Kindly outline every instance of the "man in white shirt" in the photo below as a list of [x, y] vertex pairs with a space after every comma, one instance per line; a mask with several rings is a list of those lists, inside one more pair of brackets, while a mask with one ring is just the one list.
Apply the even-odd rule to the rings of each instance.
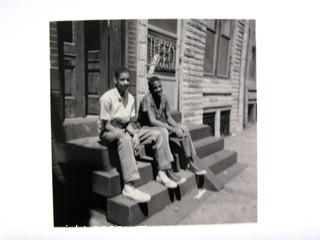
[[164, 142], [162, 133], [157, 129], [148, 128], [134, 129], [130, 123], [130, 118], [135, 117], [134, 98], [128, 91], [130, 76], [129, 70], [125, 68], [121, 68], [116, 71], [114, 80], [116, 87], [108, 91], [101, 96], [100, 101], [101, 106], [100, 111], [100, 121], [101, 127], [99, 135], [100, 135], [100, 139], [108, 145], [113, 142], [117, 142], [118, 151], [124, 186], [122, 193], [124, 196], [139, 202], [146, 202], [150, 200], [150, 195], [135, 188], [132, 183], [140, 178], [136, 163], [135, 156], [138, 150], [139, 144], [151, 144], [154, 151], [154, 156], [159, 165], [159, 169], [157, 177], [157, 181], [169, 188], [177, 188], [177, 183], [167, 177], [166, 171], [171, 169], [171, 163], [173, 159], [170, 149]]

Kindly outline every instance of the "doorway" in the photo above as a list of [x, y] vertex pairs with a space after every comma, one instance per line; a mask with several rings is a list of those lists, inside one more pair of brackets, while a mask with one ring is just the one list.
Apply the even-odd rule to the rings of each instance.
[[113, 77], [115, 69], [125, 64], [125, 20], [105, 20], [103, 21], [78, 21], [58, 22], [58, 40], [59, 62], [59, 74], [61, 85], [61, 90], [63, 113], [63, 119], [83, 117], [90, 115], [99, 115], [99, 97], [106, 91], [114, 86]]

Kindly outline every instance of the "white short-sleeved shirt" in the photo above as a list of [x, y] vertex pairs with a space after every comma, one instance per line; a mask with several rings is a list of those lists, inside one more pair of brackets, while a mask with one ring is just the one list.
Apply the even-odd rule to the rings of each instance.
[[114, 88], [110, 90], [109, 90], [103, 94], [100, 98], [100, 120], [112, 121], [113, 120], [120, 121], [120, 123], [124, 125], [130, 121], [130, 118], [134, 117], [135, 115], [134, 99], [132, 95], [128, 92], [125, 93], [124, 97], [121, 97], [117, 89], [118, 88]]

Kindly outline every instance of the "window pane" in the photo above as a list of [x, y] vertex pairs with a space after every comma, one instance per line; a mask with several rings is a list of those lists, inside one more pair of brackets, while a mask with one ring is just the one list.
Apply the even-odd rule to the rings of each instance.
[[100, 45], [99, 36], [100, 38], [99, 31], [99, 21], [85, 21], [85, 36], [86, 46], [88, 50], [98, 50], [100, 49]]
[[224, 77], [228, 76], [228, 67], [229, 61], [228, 63], [229, 55], [229, 44], [230, 40], [222, 36], [220, 38], [218, 54], [218, 55], [217, 74], [220, 76], [224, 76]]
[[231, 20], [222, 20], [221, 23], [221, 34], [225, 36], [230, 37], [231, 29]]
[[175, 34], [177, 33], [177, 20], [175, 19], [170, 20], [166, 19], [159, 20], [154, 19], [150, 19], [149, 21], [148, 19], [148, 23], [155, 26], [167, 31], [168, 31]]
[[158, 54], [160, 55], [160, 59], [155, 69], [156, 72], [175, 74], [176, 50], [176, 39], [157, 32], [150, 30], [148, 32], [148, 50], [147, 55], [148, 67], [149, 67], [153, 58], [154, 54]]
[[73, 42], [72, 29], [72, 22], [70, 21], [61, 21], [63, 22], [58, 22], [58, 29], [59, 33], [58, 33], [60, 37], [63, 42]]
[[208, 29], [209, 27], [210, 29], [215, 31], [216, 29], [216, 20], [208, 19], [207, 22]]
[[256, 48], [253, 46], [251, 50], [251, 54], [250, 52], [251, 57], [250, 62], [249, 75], [250, 79], [255, 80], [256, 78]]
[[215, 46], [215, 33], [210, 31], [207, 31], [206, 38], [206, 44], [205, 55], [204, 68], [204, 72], [207, 73], [213, 73], [214, 58]]

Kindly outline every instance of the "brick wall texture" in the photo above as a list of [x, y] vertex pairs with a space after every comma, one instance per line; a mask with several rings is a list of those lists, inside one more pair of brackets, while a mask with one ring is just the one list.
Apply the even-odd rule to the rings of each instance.
[[[192, 19], [185, 19], [180, 22], [181, 27], [177, 40], [181, 47], [179, 59], [180, 61], [179, 72], [177, 70], [176, 81], [179, 81], [179, 110], [182, 114], [182, 121], [185, 123], [194, 123], [201, 124], [203, 120], [203, 112], [213, 112], [226, 110], [230, 110], [230, 134], [242, 131], [245, 107], [245, 78], [249, 20], [236, 20], [232, 21], [232, 30], [230, 52], [230, 73], [228, 78], [208, 77], [204, 75], [204, 64], [206, 40], [206, 20]], [[137, 91], [137, 105], [143, 95], [148, 91], [146, 78], [147, 70], [147, 40], [148, 24], [147, 20], [137, 20], [135, 26], [137, 34], [136, 41]], [[129, 62], [135, 63], [134, 61], [129, 52]]]
[[202, 123], [203, 105], [202, 83], [203, 77], [204, 56], [205, 52], [206, 29], [204, 20], [184, 20], [182, 24], [182, 29], [181, 33], [182, 37], [181, 52], [181, 62], [180, 85], [180, 110], [182, 113], [184, 123]]
[[143, 96], [148, 92], [147, 81], [146, 77], [147, 75], [147, 30], [148, 32], [147, 24], [147, 20], [139, 20], [138, 19], [136, 28], [137, 30], [137, 53], [136, 57], [137, 65], [137, 95], [136, 107], [138, 108], [140, 102]]

